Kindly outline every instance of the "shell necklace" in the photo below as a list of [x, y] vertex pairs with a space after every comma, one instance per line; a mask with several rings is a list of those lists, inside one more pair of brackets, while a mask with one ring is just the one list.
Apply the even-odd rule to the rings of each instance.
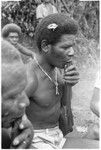
[[56, 94], [57, 95], [59, 95], [59, 92], [57, 78], [57, 68], [55, 68], [55, 81], [51, 78], [47, 72], [42, 68], [38, 61], [36, 57], [34, 57], [34, 59], [42, 72], [49, 78], [49, 80], [55, 84]]

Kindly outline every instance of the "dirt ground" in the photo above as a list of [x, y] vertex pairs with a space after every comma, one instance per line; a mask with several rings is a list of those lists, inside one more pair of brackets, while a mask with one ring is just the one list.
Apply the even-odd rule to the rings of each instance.
[[93, 91], [94, 85], [97, 69], [96, 67], [86, 68], [88, 67], [83, 67], [83, 68], [79, 70], [80, 76], [80, 80], [78, 84], [73, 87], [73, 94], [72, 103], [72, 107], [74, 118], [74, 130], [73, 132], [69, 134], [69, 136], [78, 137], [84, 137], [84, 135], [88, 133], [88, 131], [94, 124], [98, 123], [98, 118], [91, 112], [90, 107], [90, 103]]

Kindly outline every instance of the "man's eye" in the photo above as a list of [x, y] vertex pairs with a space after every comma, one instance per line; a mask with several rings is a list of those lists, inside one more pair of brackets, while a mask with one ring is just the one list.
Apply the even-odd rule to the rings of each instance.
[[23, 92], [19, 93], [18, 93], [9, 97], [11, 99], [18, 99], [16, 98], [21, 97]]
[[61, 48], [66, 49], [69, 47], [65, 46]]
[[14, 96], [10, 96], [10, 99], [16, 99], [18, 95], [12, 95]]
[[64, 47], [64, 50], [66, 50], [72, 47], [70, 46], [66, 47]]

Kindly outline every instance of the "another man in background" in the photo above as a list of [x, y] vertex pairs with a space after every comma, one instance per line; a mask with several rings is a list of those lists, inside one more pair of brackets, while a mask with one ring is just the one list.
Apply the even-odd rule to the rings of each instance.
[[51, 14], [58, 13], [58, 12], [55, 6], [53, 4], [52, 6], [51, 0], [44, 0], [42, 4], [38, 5], [38, 7], [36, 9], [36, 18], [39, 23], [44, 17], [45, 17]]
[[[18, 49], [21, 54], [24, 54], [24, 55], [21, 55], [23, 62], [26, 63], [29, 59], [34, 57], [34, 55], [32, 51], [24, 47], [20, 44], [18, 43], [20, 38], [21, 38], [21, 28], [17, 25], [13, 23], [12, 23], [5, 25], [2, 29], [2, 36], [4, 39], [8, 41], [14, 46]], [[25, 56], [26, 55], [27, 58], [25, 58]]]
[[31, 143], [33, 136], [33, 128], [30, 122], [27, 118], [25, 114], [25, 107], [29, 105], [29, 101], [24, 91], [25, 88], [27, 84], [27, 77], [25, 67], [23, 63], [19, 52], [14, 48], [15, 47], [8, 42], [3, 40], [2, 41], [1, 45], [2, 44], [1, 48], [2, 54], [2, 65], [1, 63], [2, 69], [2, 104], [1, 102], [2, 110], [2, 118], [1, 116], [2, 122], [2, 147], [3, 149], [16, 148], [24, 148], [24, 149], [29, 147]]

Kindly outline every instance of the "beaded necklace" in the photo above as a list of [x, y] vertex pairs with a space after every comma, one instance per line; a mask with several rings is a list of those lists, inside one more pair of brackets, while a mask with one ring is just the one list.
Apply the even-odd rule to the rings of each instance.
[[59, 95], [59, 92], [57, 78], [57, 68], [55, 68], [55, 81], [51, 78], [49, 74], [42, 68], [38, 61], [36, 57], [34, 57], [34, 59], [42, 72], [48, 77], [50, 81], [54, 83], [56, 91], [56, 95]]

